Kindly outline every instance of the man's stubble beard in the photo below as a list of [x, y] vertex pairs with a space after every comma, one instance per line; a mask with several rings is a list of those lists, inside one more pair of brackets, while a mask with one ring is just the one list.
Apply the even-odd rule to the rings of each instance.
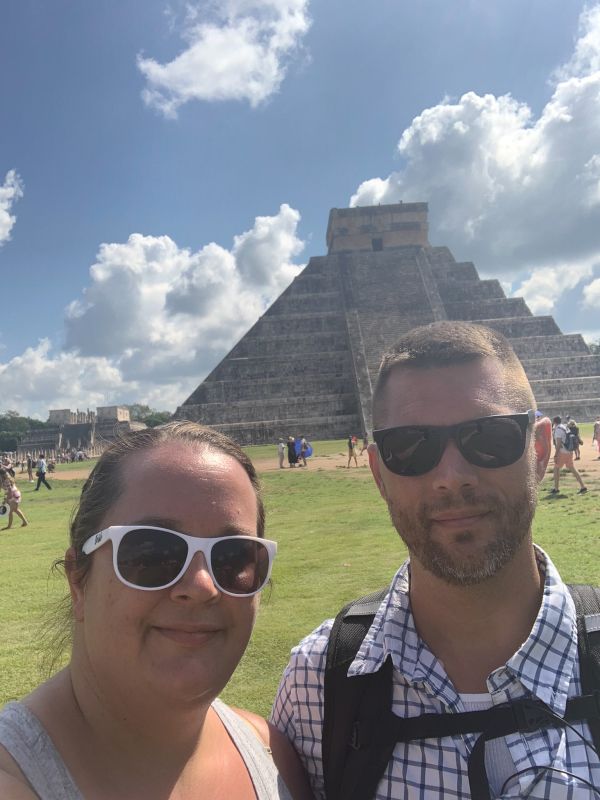
[[[415, 514], [399, 508], [388, 498], [388, 508], [392, 522], [408, 549], [411, 556], [417, 559], [424, 568], [440, 579], [457, 586], [468, 586], [480, 583], [494, 576], [512, 560], [524, 540], [529, 536], [537, 502], [537, 486], [531, 475], [520, 494], [511, 498], [510, 504], [499, 500], [495, 494], [480, 494], [467, 489], [444, 502], [422, 504]], [[451, 556], [451, 548], [434, 539], [431, 534], [433, 523], [430, 515], [458, 508], [463, 509], [471, 507], [486, 508], [495, 526], [494, 533], [477, 556], [459, 561]], [[452, 534], [453, 539], [476, 539], [477, 533], [467, 528], [463, 531]]]

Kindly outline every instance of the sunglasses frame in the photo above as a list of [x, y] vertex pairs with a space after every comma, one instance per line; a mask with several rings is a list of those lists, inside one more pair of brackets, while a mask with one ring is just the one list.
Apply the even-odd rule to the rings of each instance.
[[[82, 552], [88, 556], [109, 541], [113, 543], [113, 568], [118, 579], [125, 585], [131, 588], [143, 591], [157, 591], [169, 588], [174, 585], [183, 577], [196, 553], [201, 552], [204, 556], [208, 571], [215, 586], [219, 592], [233, 597], [240, 598], [252, 597], [262, 591], [269, 581], [275, 556], [277, 552], [277, 542], [254, 536], [224, 536], [211, 538], [192, 536], [170, 529], [155, 526], [139, 525], [111, 526], [89, 537], [83, 544]], [[183, 566], [175, 578], [167, 583], [157, 587], [146, 587], [137, 585], [126, 580], [119, 570], [117, 556], [120, 543], [126, 534], [136, 530], [149, 530], [172, 534], [186, 542], [188, 550]], [[213, 573], [211, 561], [211, 553], [213, 546], [222, 541], [231, 539], [242, 541], [258, 542], [265, 546], [269, 559], [267, 575], [261, 587], [252, 592], [244, 593], [235, 593], [223, 588]]]
[[[438, 465], [442, 458], [449, 440], [453, 439], [463, 458], [475, 467], [489, 469], [497, 469], [512, 465], [521, 458], [525, 450], [527, 439], [527, 433], [530, 427], [535, 421], [535, 409], [529, 409], [528, 411], [514, 414], [504, 414], [492, 415], [468, 420], [448, 426], [424, 425], [415, 424], [373, 430], [373, 439], [377, 445], [379, 454], [385, 467], [391, 472], [402, 477], [419, 477], [428, 473]], [[519, 456], [513, 461], [504, 465], [492, 465], [474, 464], [463, 450], [457, 435], [464, 426], [495, 419], [510, 419], [516, 421], [520, 426], [523, 438], [523, 448]], [[409, 473], [397, 472], [388, 466], [382, 450], [386, 436], [401, 430], [415, 430], [436, 431], [440, 437], [440, 449], [439, 456], [426, 471], [413, 474]]]

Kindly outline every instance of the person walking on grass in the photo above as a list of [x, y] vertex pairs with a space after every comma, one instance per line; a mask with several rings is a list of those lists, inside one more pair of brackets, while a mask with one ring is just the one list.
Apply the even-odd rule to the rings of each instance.
[[37, 478], [37, 485], [34, 491], [38, 491], [42, 483], [50, 490], [52, 489], [51, 485], [46, 481], [47, 466], [44, 453], [40, 453], [37, 463], [37, 470], [36, 474]]
[[354, 458], [355, 466], [358, 467], [357, 454], [357, 440], [355, 435], [350, 434], [348, 438], [347, 444], [348, 448], [348, 460], [347, 467], [349, 470], [351, 461]]
[[596, 448], [598, 453], [598, 460], [600, 460], [600, 415], [596, 417], [593, 429], [592, 445], [596, 444]]
[[25, 516], [19, 508], [21, 497], [21, 493], [16, 485], [15, 479], [4, 469], [0, 467], [0, 483], [5, 493], [4, 500], [9, 510], [7, 525], [3, 530], [7, 530], [12, 528], [14, 513], [22, 520], [21, 528], [27, 526], [28, 522]]
[[573, 462], [575, 446], [575, 434], [571, 431], [567, 425], [562, 424], [560, 416], [555, 416], [552, 421], [553, 425], [554, 455], [553, 477], [554, 481], [554, 486], [549, 494], [555, 495], [559, 494], [560, 471], [563, 466], [573, 474], [580, 487], [577, 494], [586, 494], [587, 488]]
[[[372, 800], [422, 800], [494, 797], [540, 800], [599, 800], [600, 758], [586, 743], [593, 735], [586, 721], [565, 727], [540, 724], [538, 720], [563, 718], [568, 700], [582, 694], [583, 663], [579, 660], [575, 603], [549, 556], [531, 541], [538, 491], [552, 451], [550, 419], [535, 419], [535, 399], [523, 368], [507, 340], [496, 331], [471, 323], [444, 321], [411, 330], [384, 356], [373, 395], [373, 439], [368, 451], [372, 475], [395, 528], [409, 553], [386, 590], [356, 603], [353, 620], [328, 619], [293, 649], [270, 718], [294, 745], [306, 769], [316, 800], [368, 796]], [[468, 729], [491, 734], [461, 733], [464, 711], [504, 723]], [[344, 624], [349, 632], [339, 651], [337, 633]], [[365, 775], [369, 781], [369, 791], [352, 791]], [[521, 728], [516, 716], [525, 707], [531, 709]], [[390, 562], [382, 555], [381, 574], [387, 576]], [[372, 685], [383, 687], [373, 703]], [[364, 637], [358, 619], [368, 617]], [[357, 682], [364, 692], [360, 706]], [[416, 717], [420, 724], [403, 725]]]

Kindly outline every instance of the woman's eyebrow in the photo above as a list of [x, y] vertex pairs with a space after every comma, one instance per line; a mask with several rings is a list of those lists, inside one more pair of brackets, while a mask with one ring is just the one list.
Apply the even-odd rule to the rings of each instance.
[[[149, 516], [134, 521], [128, 524], [136, 526], [149, 526], [165, 528], [184, 533], [186, 532], [180, 520], [153, 516]], [[251, 536], [256, 534], [256, 530], [228, 523], [218, 531], [218, 536]]]

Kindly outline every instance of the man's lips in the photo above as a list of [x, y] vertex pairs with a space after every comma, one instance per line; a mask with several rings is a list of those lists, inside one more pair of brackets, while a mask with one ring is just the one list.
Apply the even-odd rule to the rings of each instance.
[[446, 528], [462, 527], [469, 524], [473, 524], [479, 521], [489, 513], [487, 510], [461, 509], [449, 511], [441, 512], [430, 517], [431, 522]]

